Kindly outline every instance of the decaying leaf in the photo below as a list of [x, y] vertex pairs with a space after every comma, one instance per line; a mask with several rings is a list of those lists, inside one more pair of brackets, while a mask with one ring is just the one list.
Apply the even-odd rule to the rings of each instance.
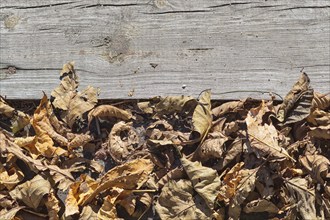
[[193, 131], [198, 133], [197, 141], [198, 140], [203, 140], [211, 127], [212, 123], [211, 104], [211, 94], [210, 90], [207, 90], [202, 93], [197, 106], [196, 107], [193, 113], [192, 119], [193, 127]]
[[88, 122], [91, 123], [92, 119], [97, 117], [97, 118], [105, 120], [108, 119], [113, 118], [120, 119], [126, 121], [132, 118], [132, 114], [129, 112], [116, 107], [111, 105], [101, 105], [89, 112], [88, 117]]
[[302, 178], [293, 178], [293, 179], [286, 181], [286, 185], [291, 195], [294, 199], [293, 203], [297, 204], [295, 205], [296, 209], [300, 212], [301, 217], [306, 220], [315, 219], [317, 219], [316, 211], [315, 206], [315, 194], [313, 189], [309, 189], [307, 180]]
[[212, 212], [211, 211], [200, 196], [198, 194], [194, 196], [194, 192], [192, 184], [189, 180], [182, 179], [178, 181], [171, 180], [164, 186], [159, 197], [155, 207], [157, 212], [162, 220], [169, 219], [177, 220], [180, 219], [211, 219]]
[[74, 68], [74, 64], [75, 63], [71, 62], [64, 65], [62, 70], [60, 74], [61, 78], [61, 84], [57, 88], [52, 91], [51, 96], [55, 99], [53, 99], [52, 103], [55, 108], [63, 110], [61, 117], [71, 128], [75, 122], [82, 119], [82, 115], [86, 112], [92, 109], [97, 103], [98, 89], [88, 86], [85, 90], [81, 92], [77, 92], [78, 84], [78, 78], [75, 72]]
[[181, 162], [187, 174], [193, 185], [194, 190], [204, 199], [208, 207], [212, 210], [214, 207], [214, 203], [217, 196], [217, 194], [216, 194], [219, 189], [220, 185], [220, 179], [217, 173], [217, 171], [211, 168], [207, 167], [203, 167], [200, 162], [192, 162], [185, 158], [181, 158]]
[[288, 124], [294, 123], [302, 120], [308, 116], [312, 105], [313, 95], [313, 89], [309, 86], [310, 80], [306, 73], [302, 73], [300, 79], [295, 83], [293, 87], [290, 91], [286, 96], [277, 113], [277, 118], [280, 122], [284, 122]]
[[39, 204], [44, 195], [49, 194], [51, 191], [51, 186], [49, 182], [41, 176], [37, 174], [34, 178], [19, 185], [13, 190], [9, 192], [10, 196], [15, 199], [18, 200], [22, 201], [28, 206], [32, 208], [37, 209], [39, 206]]

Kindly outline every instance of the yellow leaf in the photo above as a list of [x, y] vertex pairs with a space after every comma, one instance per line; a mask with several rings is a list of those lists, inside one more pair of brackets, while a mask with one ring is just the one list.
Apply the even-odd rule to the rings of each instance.
[[115, 188], [111, 190], [110, 195], [109, 195], [104, 198], [104, 202], [97, 215], [98, 219], [102, 220], [115, 219], [120, 219], [117, 215], [116, 204], [116, 200], [123, 190], [124, 189], [117, 188]]
[[1, 191], [3, 187], [5, 187], [9, 190], [13, 189], [17, 184], [23, 180], [24, 176], [23, 172], [15, 165], [11, 167], [8, 171], [6, 170], [2, 163], [0, 163], [0, 189]]

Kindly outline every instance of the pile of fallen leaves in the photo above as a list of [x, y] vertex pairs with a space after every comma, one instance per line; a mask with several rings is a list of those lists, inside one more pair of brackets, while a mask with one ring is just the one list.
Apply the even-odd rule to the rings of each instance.
[[304, 72], [282, 102], [276, 102], [271, 96], [269, 100], [245, 100], [225, 102], [217, 106], [211, 105], [211, 91], [203, 91], [198, 98], [182, 96], [156, 97], [144, 102], [134, 101], [98, 105], [99, 90], [91, 87], [78, 91], [78, 80], [72, 62], [63, 66], [60, 85], [53, 90], [49, 99], [45, 94], [33, 114], [27, 114], [10, 106], [4, 99], [0, 99], [0, 219], [191, 219], [330, 219], [330, 174], [329, 170], [330, 144], [330, 97], [313, 91], [309, 84], [309, 77]]

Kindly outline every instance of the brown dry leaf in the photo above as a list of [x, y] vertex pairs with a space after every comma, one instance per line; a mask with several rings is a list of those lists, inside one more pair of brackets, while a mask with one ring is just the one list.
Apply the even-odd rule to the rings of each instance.
[[242, 178], [239, 174], [239, 172], [242, 168], [244, 166], [244, 162], [239, 162], [241, 163], [236, 163], [231, 169], [224, 177], [223, 183], [225, 183], [221, 186], [218, 196], [217, 194], [217, 198], [219, 201], [223, 201], [227, 204], [228, 204], [230, 200], [235, 194], [239, 184]]
[[154, 166], [152, 162], [148, 159], [135, 159], [137, 160], [130, 161], [124, 164], [117, 166], [109, 171], [99, 179], [98, 186], [91, 194], [87, 195], [85, 199], [79, 202], [82, 206], [87, 204], [91, 201], [101, 192], [105, 190], [113, 187], [117, 187], [128, 190], [133, 189], [138, 189], [147, 181], [148, 177], [152, 171]]
[[293, 87], [290, 91], [286, 96], [277, 113], [277, 118], [280, 122], [284, 122], [287, 124], [295, 123], [304, 119], [309, 115], [312, 104], [313, 97], [313, 89], [309, 86], [310, 80], [306, 73], [302, 73], [300, 79], [295, 83]]
[[[113, 126], [110, 133], [109, 134], [109, 152], [112, 158], [118, 163], [123, 163], [132, 152], [134, 152], [139, 143], [139, 137], [132, 126], [132, 123], [126, 123], [122, 121], [120, 121]], [[123, 137], [122, 133], [126, 135]]]
[[166, 114], [172, 114], [176, 112], [181, 112], [185, 105], [189, 103], [193, 105], [196, 105], [196, 101], [193, 97], [187, 96], [182, 96], [184, 95], [180, 96], [168, 96], [164, 98], [163, 97], [159, 97], [159, 101], [155, 106], [155, 111], [158, 116]]
[[191, 181], [182, 179], [178, 181], [170, 180], [163, 188], [156, 204], [155, 207], [156, 210], [162, 220], [171, 219], [175, 220], [184, 219], [211, 219], [212, 211], [208, 207], [203, 200], [198, 194], [194, 196], [194, 191]]
[[71, 173], [71, 172], [75, 170], [69, 169], [65, 169], [57, 167], [59, 166], [53, 165], [49, 165], [45, 164], [45, 167], [47, 167], [49, 171], [52, 178], [56, 184], [58, 183], [60, 184], [56, 187], [59, 189], [65, 191], [75, 180]]
[[61, 84], [56, 88], [52, 91], [51, 96], [55, 98], [52, 103], [54, 107], [63, 110], [61, 117], [71, 128], [75, 122], [82, 119], [82, 115], [86, 112], [90, 110], [97, 104], [97, 98], [99, 90], [89, 86], [82, 92], [77, 92], [78, 84], [78, 78], [75, 72], [74, 67], [74, 62], [69, 62], [71, 63], [64, 64], [63, 68], [60, 74], [61, 78]]
[[311, 114], [307, 117], [307, 121], [315, 126], [325, 126], [329, 124], [330, 124], [330, 112], [326, 112], [322, 110], [318, 109], [315, 109], [315, 110], [311, 112]]
[[12, 190], [16, 185], [24, 179], [24, 175], [22, 171], [15, 165], [9, 168], [7, 172], [6, 168], [2, 165], [4, 164], [0, 163], [0, 190], [4, 189], [2, 188], [7, 188], [8, 190]]
[[197, 106], [196, 107], [193, 113], [192, 119], [193, 127], [193, 131], [198, 133], [197, 141], [202, 140], [206, 137], [206, 136], [212, 124], [211, 103], [211, 94], [210, 90], [207, 90], [202, 93]]
[[288, 158], [294, 161], [294, 159], [289, 155], [285, 149], [279, 146], [278, 141], [278, 132], [275, 127], [271, 124], [266, 124], [266, 123], [262, 125], [263, 107], [266, 103], [262, 102], [261, 106], [255, 109], [251, 109], [245, 120], [246, 122], [248, 135], [250, 142], [251, 147], [259, 152], [263, 156], [270, 155], [270, 156], [278, 159], [283, 158]]
[[65, 211], [64, 216], [67, 217], [79, 213], [78, 198], [79, 200], [79, 188], [81, 184], [81, 182], [79, 181], [77, 182], [73, 182], [75, 183], [71, 184], [69, 189], [68, 194], [65, 200]]
[[73, 139], [68, 143], [68, 150], [71, 151], [76, 148], [82, 146], [83, 146], [93, 140], [93, 137], [89, 134], [75, 134]]
[[52, 191], [49, 195], [48, 193], [47, 199], [45, 203], [45, 204], [47, 208], [49, 220], [58, 220], [59, 218], [58, 214], [60, 210], [59, 202], [57, 198], [55, 196], [53, 192]]
[[2, 114], [7, 117], [11, 119], [12, 126], [11, 127], [13, 133], [15, 133], [19, 131], [29, 124], [30, 120], [30, 117], [26, 114], [24, 112], [15, 110], [14, 108], [8, 105], [5, 100], [1, 97], [0, 98], [0, 114]]
[[279, 211], [278, 207], [273, 203], [265, 199], [260, 199], [256, 200], [253, 200], [246, 204], [243, 210], [245, 213], [260, 212], [265, 212], [277, 214]]
[[149, 101], [144, 101], [146, 102], [141, 102], [137, 103], [138, 108], [142, 111], [147, 114], [153, 114], [153, 112], [154, 112], [152, 107]]
[[[47, 108], [49, 107], [49, 103], [46, 95], [45, 94], [41, 100], [39, 105], [35, 111], [32, 120], [31, 118], [31, 123], [35, 131], [36, 135], [36, 139], [35, 147], [41, 155], [46, 156], [44, 157], [50, 158], [56, 155], [59, 156], [65, 154], [67, 151], [59, 147], [55, 147], [52, 138], [52, 132], [56, 133], [55, 132], [52, 128], [48, 116], [48, 112]], [[36, 158], [40, 155], [36, 155], [32, 152], [30, 152], [33, 158]]]
[[330, 97], [329, 93], [327, 94], [323, 94], [316, 92], [314, 92], [314, 97], [312, 101], [312, 109], [316, 109], [317, 108], [323, 110], [325, 110], [329, 108], [330, 106]]
[[234, 112], [238, 110], [243, 109], [244, 105], [244, 104], [246, 100], [242, 100], [238, 101], [234, 101], [226, 102], [221, 105], [217, 107], [212, 109], [212, 115], [215, 117], [220, 117], [230, 112]]
[[23, 201], [26, 205], [32, 208], [37, 209], [43, 196], [50, 193], [52, 189], [50, 184], [48, 180], [44, 179], [42, 176], [38, 175], [37, 174], [34, 178], [19, 185], [13, 190], [9, 192], [10, 196], [15, 199]]
[[211, 168], [202, 166], [200, 162], [192, 162], [185, 158], [181, 158], [181, 162], [187, 174], [193, 185], [193, 187], [198, 194], [204, 199], [207, 205], [211, 210], [214, 208], [214, 204], [220, 185], [220, 179], [217, 173], [217, 171]]
[[44, 166], [40, 160], [36, 160], [30, 157], [25, 155], [22, 151], [22, 150], [18, 145], [11, 141], [4, 135], [0, 129], [0, 152], [2, 153], [6, 153], [8, 152], [13, 154], [18, 158], [24, 161], [29, 167], [33, 172], [37, 173], [40, 171], [48, 170], [46, 169], [48, 168]]
[[84, 220], [97, 219], [97, 212], [99, 209], [99, 208], [92, 205], [88, 205], [84, 206], [80, 214], [79, 219]]
[[312, 174], [313, 179], [315, 179], [322, 184], [324, 184], [324, 182], [329, 172], [330, 164], [330, 163], [329, 159], [321, 155], [308, 155], [301, 157], [299, 160], [302, 165]]
[[0, 211], [0, 215], [1, 217], [0, 218], [4, 220], [10, 220], [14, 219], [16, 220], [15, 217], [17, 213], [21, 210], [25, 208], [25, 206], [18, 206], [16, 207], [9, 209], [11, 210], [1, 209]]
[[89, 124], [91, 123], [92, 119], [97, 117], [97, 118], [105, 120], [107, 119], [114, 118], [120, 119], [126, 121], [132, 118], [132, 114], [129, 112], [116, 107], [111, 105], [101, 105], [89, 112], [88, 116], [88, 120]]
[[315, 138], [327, 139], [328, 141], [330, 138], [330, 124], [327, 124], [329, 125], [315, 127], [311, 127], [309, 133], [308, 131], [308, 136]]
[[314, 189], [308, 189], [308, 183], [306, 179], [302, 178], [294, 178], [290, 180], [287, 180], [285, 183], [289, 191], [292, 198], [294, 198], [294, 202], [296, 205], [297, 211], [299, 211], [302, 218], [306, 220], [314, 219], [318, 219], [316, 214], [315, 203], [315, 196]]
[[236, 178], [240, 179], [239, 183], [236, 190], [235, 194], [231, 199], [229, 206], [229, 210], [228, 213], [230, 217], [234, 219], [238, 219], [240, 215], [241, 211], [241, 206], [240, 206], [246, 199], [250, 193], [254, 190], [256, 181], [256, 174], [259, 168], [260, 167], [253, 169], [241, 169], [238, 173], [238, 177]]
[[98, 219], [102, 220], [115, 219], [121, 219], [117, 217], [116, 202], [117, 199], [120, 195], [123, 190], [124, 189], [122, 189], [115, 187], [110, 191], [110, 195], [107, 195], [104, 199], [104, 201], [102, 206], [99, 210], [97, 214]]
[[212, 132], [214, 133], [209, 133], [207, 138], [206, 139], [198, 149], [198, 151], [196, 153], [199, 160], [204, 161], [208, 160], [211, 158], [221, 158], [223, 154], [224, 150], [223, 147], [224, 143], [228, 140], [228, 137], [227, 137], [220, 132]]

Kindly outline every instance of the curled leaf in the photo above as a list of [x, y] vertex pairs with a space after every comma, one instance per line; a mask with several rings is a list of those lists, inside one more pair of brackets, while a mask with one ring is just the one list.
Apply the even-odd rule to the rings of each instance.
[[97, 117], [100, 119], [106, 120], [111, 118], [115, 118], [127, 121], [128, 120], [132, 118], [132, 114], [129, 112], [116, 107], [111, 105], [101, 105], [89, 112], [88, 117], [88, 122], [91, 123], [92, 119], [96, 117]]
[[[139, 138], [137, 134], [134, 130], [132, 126], [132, 123], [126, 123], [122, 121], [117, 123], [113, 126], [113, 127], [109, 135], [109, 149], [111, 157], [118, 163], [122, 163], [135, 149], [138, 145], [139, 141]], [[126, 134], [124, 137], [121, 135], [125, 133]]]

